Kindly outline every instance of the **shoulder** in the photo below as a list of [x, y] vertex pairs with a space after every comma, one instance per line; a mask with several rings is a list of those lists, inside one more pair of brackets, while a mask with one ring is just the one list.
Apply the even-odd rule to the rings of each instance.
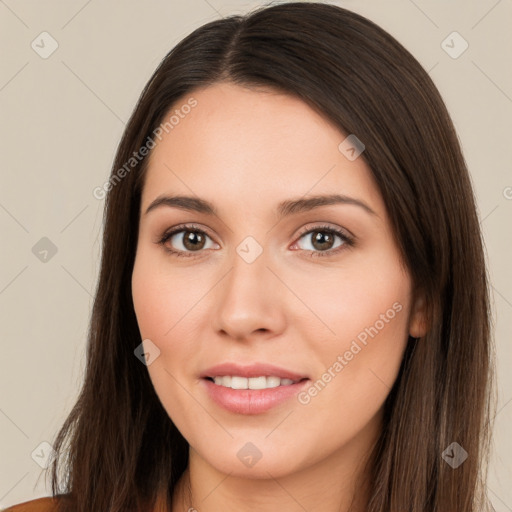
[[18, 504], [7, 508], [2, 512], [57, 512], [57, 505], [61, 498], [59, 497], [43, 497]]

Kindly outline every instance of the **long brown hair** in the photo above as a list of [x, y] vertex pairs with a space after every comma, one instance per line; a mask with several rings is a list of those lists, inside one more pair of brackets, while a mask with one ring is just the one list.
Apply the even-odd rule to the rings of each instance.
[[[202, 25], [167, 54], [144, 89], [122, 137], [107, 188], [101, 269], [89, 330], [85, 379], [78, 400], [53, 443], [58, 456], [51, 467], [53, 495], [67, 494], [60, 507], [63, 512], [150, 510], [160, 495], [168, 507], [176, 484], [188, 464], [188, 445], [159, 402], [146, 368], [133, 353], [141, 341], [131, 296], [131, 280], [137, 240], [142, 179], [147, 163], [147, 155], [127, 170], [125, 163], [149, 141], [171, 107], [191, 96], [195, 88], [227, 80], [245, 87], [267, 87], [299, 97], [345, 133], [354, 134], [366, 145], [363, 154], [386, 205], [400, 251], [415, 286], [427, 299], [429, 331], [423, 339], [409, 339], [399, 375], [386, 401], [384, 428], [371, 457], [370, 497], [367, 512], [480, 512], [488, 506], [485, 485], [493, 403], [493, 351], [491, 342], [488, 285], [482, 239], [469, 175], [450, 116], [432, 80], [412, 55], [391, 36], [368, 19], [335, 5], [295, 2], [260, 8], [245, 16], [232, 16]], [[442, 454], [455, 442], [468, 453], [466, 461], [454, 469]]]

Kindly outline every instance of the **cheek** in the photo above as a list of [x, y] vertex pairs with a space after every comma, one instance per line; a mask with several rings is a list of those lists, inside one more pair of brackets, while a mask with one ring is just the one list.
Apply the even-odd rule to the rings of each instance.
[[188, 319], [187, 313], [200, 298], [201, 290], [196, 288], [193, 275], [188, 273], [186, 283], [181, 275], [172, 272], [172, 267], [160, 256], [142, 247], [137, 254], [132, 276], [132, 294], [135, 312], [142, 337], [151, 339], [156, 343], [173, 338], [175, 331], [179, 328], [181, 323], [186, 323]]
[[360, 269], [337, 273], [338, 282], [325, 283], [316, 293], [309, 295], [311, 306], [336, 334], [316, 342], [312, 349], [319, 357], [321, 368], [312, 386], [303, 394], [301, 401], [305, 406], [323, 411], [322, 426], [319, 421], [318, 428], [331, 431], [333, 436], [342, 430], [348, 435], [357, 433], [380, 410], [393, 385], [399, 370], [408, 337], [408, 313], [410, 305], [410, 279], [397, 263], [396, 257], [378, 264], [361, 265]]
[[186, 411], [192, 412], [190, 406], [190, 396], [183, 392], [184, 374], [189, 368], [183, 361], [193, 361], [194, 352], [198, 350], [191, 341], [194, 336], [191, 330], [190, 317], [186, 314], [199, 299], [193, 291], [194, 287], [179, 286], [180, 281], [161, 268], [158, 263], [142, 252], [137, 255], [132, 277], [132, 295], [138, 324], [142, 339], [148, 339], [158, 347], [159, 355], [147, 368], [151, 380], [155, 391], [167, 413], [183, 434], [188, 434], [188, 426], [195, 423]]
[[200, 342], [206, 336], [198, 331], [207, 313], [208, 300], [205, 296], [211, 287], [210, 281], [206, 273], [173, 268], [166, 259], [155, 253], [143, 248], [137, 255], [132, 276], [132, 295], [136, 317], [142, 339], [149, 339], [160, 349], [159, 365], [150, 365], [148, 368], [150, 372], [160, 365], [173, 372], [183, 374], [191, 369], [191, 365], [183, 365], [184, 360], [192, 364], [203, 349]]
[[135, 311], [142, 338], [149, 338], [153, 340], [159, 340], [171, 329], [174, 319], [172, 313], [177, 305], [176, 294], [170, 293], [169, 286], [165, 279], [160, 279], [157, 275], [147, 271], [143, 272], [135, 268], [132, 280], [132, 293]]
[[[154, 363], [148, 366], [148, 370], [158, 393], [161, 388], [169, 387], [170, 374], [175, 374], [178, 368], [183, 367], [182, 361], [190, 361], [194, 353], [195, 347], [191, 340], [200, 338], [193, 333], [194, 323], [190, 321], [197, 312], [194, 306], [200, 298], [200, 294], [193, 285], [188, 286], [167, 271], [142, 253], [137, 256], [132, 277], [132, 294], [135, 312], [142, 340], [149, 339], [159, 350], [159, 357]], [[161, 374], [156, 378], [157, 371]]]
[[[378, 261], [372, 257], [367, 258], [357, 257], [347, 263], [322, 274], [309, 275], [305, 272], [287, 276], [287, 280], [294, 283], [294, 290], [298, 296], [302, 298], [310, 310], [316, 314], [316, 320], [312, 314], [306, 317], [311, 320], [310, 332], [301, 338], [318, 341], [315, 351], [329, 355], [334, 346], [339, 350], [348, 349], [351, 341], [358, 338], [362, 343], [373, 338], [377, 329], [379, 339], [402, 339], [402, 333], [407, 332], [410, 286], [410, 277], [401, 268], [394, 253], [390, 253], [386, 258], [386, 251], [380, 251], [381, 255]], [[316, 327], [316, 334], [311, 330]]]

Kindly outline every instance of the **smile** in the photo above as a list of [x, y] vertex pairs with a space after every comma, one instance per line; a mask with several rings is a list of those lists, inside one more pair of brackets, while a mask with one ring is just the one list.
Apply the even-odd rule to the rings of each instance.
[[239, 376], [227, 376], [216, 376], [212, 378], [216, 385], [238, 390], [248, 389], [257, 390], [275, 388], [281, 386], [288, 386], [298, 382], [287, 378], [281, 378], [277, 376], [266, 376], [250, 377], [250, 378]]
[[[215, 378], [219, 382], [222, 378], [222, 383], [216, 384], [213, 378], [206, 377], [201, 379], [202, 384], [207, 395], [215, 404], [223, 409], [235, 414], [252, 415], [260, 414], [268, 411], [279, 405], [285, 406], [289, 404], [293, 407], [297, 402], [293, 398], [310, 384], [310, 378], [305, 378], [295, 382], [290, 379], [282, 379], [278, 377], [266, 376], [248, 378], [236, 376], [220, 376]], [[224, 386], [224, 378], [228, 384]], [[252, 389], [249, 385], [257, 387]]]

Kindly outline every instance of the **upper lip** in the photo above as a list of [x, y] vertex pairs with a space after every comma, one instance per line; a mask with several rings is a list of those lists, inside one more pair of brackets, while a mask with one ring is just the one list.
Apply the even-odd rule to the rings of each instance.
[[243, 366], [242, 365], [230, 362], [226, 362], [211, 367], [201, 372], [200, 377], [204, 378], [208, 377], [212, 378], [218, 376], [239, 376], [248, 378], [252, 377], [267, 376], [276, 376], [282, 379], [289, 379], [293, 381], [299, 381], [308, 377], [305, 375], [294, 372], [290, 370], [266, 363], [254, 363]]

